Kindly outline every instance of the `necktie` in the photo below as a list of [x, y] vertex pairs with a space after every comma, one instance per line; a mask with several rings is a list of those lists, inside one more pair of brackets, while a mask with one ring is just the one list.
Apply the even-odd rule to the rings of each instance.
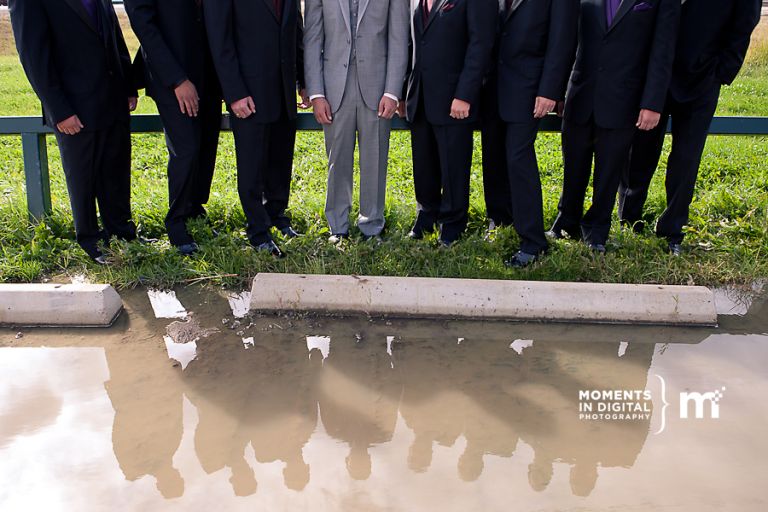
[[98, 27], [97, 0], [82, 0], [83, 5], [86, 11], [89, 15], [92, 20], [95, 27]]
[[429, 14], [431, 13], [434, 3], [434, 0], [425, 0], [426, 9], [426, 13]]
[[278, 20], [281, 21], [282, 9], [282, 0], [272, 0], [274, 1], [274, 5], [275, 11], [277, 15]]
[[605, 6], [607, 26], [610, 27], [618, 10], [622, 0], [605, 0]]
[[505, 12], [508, 13], [510, 12], [514, 0], [505, 0]]

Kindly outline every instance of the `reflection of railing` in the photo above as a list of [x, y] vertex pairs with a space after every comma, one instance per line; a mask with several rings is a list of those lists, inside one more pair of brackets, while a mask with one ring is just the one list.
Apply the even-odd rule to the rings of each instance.
[[[47, 135], [52, 133], [51, 129], [43, 124], [41, 117], [0, 117], [0, 135], [12, 135], [21, 136], [26, 180], [28, 209], [32, 218], [40, 218], [50, 212], [51, 208], [46, 139]], [[716, 117], [711, 124], [710, 133], [714, 135], [729, 135], [733, 136], [752, 135], [768, 135], [768, 117]], [[132, 119], [132, 132], [137, 133], [149, 133], [162, 132], [162, 125], [158, 115], [134, 115]], [[318, 130], [321, 128], [310, 113], [300, 113], [298, 120], [298, 130]], [[560, 130], [560, 120], [552, 115], [543, 120], [540, 126], [540, 132], [556, 132]], [[394, 130], [407, 130], [408, 126], [403, 120], [395, 119], [393, 126]], [[229, 118], [225, 115], [222, 119], [222, 129], [229, 130]]]

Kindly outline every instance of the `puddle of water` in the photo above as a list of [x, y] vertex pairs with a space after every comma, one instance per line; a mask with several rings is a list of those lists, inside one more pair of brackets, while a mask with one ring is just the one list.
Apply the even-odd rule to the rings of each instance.
[[[514, 510], [767, 510], [768, 498], [764, 492], [768, 380], [768, 308], [764, 299], [756, 300], [745, 317], [724, 318], [719, 329], [620, 328], [600, 326], [318, 319], [253, 318], [248, 327], [222, 328], [221, 319], [234, 314], [226, 297], [179, 289], [178, 303], [204, 305], [189, 323], [156, 317], [151, 297], [140, 291], [125, 296], [127, 312], [109, 331], [32, 329], [17, 339], [15, 331], [0, 331], [0, 510], [105, 510], [119, 502], [122, 510], [286, 510], [425, 511]], [[694, 418], [700, 401], [702, 419]]]
[[175, 291], [166, 291], [151, 289], [146, 291], [156, 318], [176, 318], [183, 319], [187, 317], [187, 312], [185, 308], [177, 298]]

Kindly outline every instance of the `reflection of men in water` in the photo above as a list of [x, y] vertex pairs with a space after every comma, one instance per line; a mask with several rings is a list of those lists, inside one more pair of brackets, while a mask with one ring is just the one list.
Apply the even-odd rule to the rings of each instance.
[[400, 411], [408, 427], [413, 431], [415, 438], [410, 448], [408, 459], [409, 468], [417, 472], [425, 472], [431, 464], [433, 453], [433, 443], [436, 442], [442, 446], [452, 446], [460, 435], [464, 425], [465, 396], [460, 388], [462, 367], [466, 364], [458, 355], [463, 352], [456, 344], [447, 344], [435, 339], [421, 340], [409, 340], [405, 340], [404, 347], [399, 353], [398, 366], [403, 376], [403, 395]]
[[372, 472], [369, 449], [372, 445], [385, 443], [391, 440], [396, 425], [398, 408], [402, 387], [397, 369], [391, 368], [389, 355], [382, 349], [384, 340], [378, 340], [382, 345], [374, 345], [374, 340], [356, 343], [354, 336], [344, 337], [333, 337], [333, 351], [325, 363], [319, 383], [319, 407], [323, 425], [329, 435], [350, 445], [350, 452], [346, 459], [347, 468], [351, 477], [357, 480], [366, 480]]
[[[179, 472], [173, 465], [173, 457], [181, 442], [183, 430], [183, 392], [180, 377], [180, 368], [175, 368], [170, 364], [162, 344], [163, 323], [152, 319], [145, 325], [137, 328], [143, 331], [158, 333], [156, 338], [149, 340], [135, 340], [117, 347], [108, 347], [105, 352], [111, 379], [104, 384], [115, 412], [112, 435], [114, 452], [126, 480], [135, 481], [147, 475], [155, 476], [157, 488], [166, 499], [183, 496], [184, 482]], [[143, 318], [131, 316], [130, 324], [146, 322]], [[136, 368], [143, 368], [142, 375], [151, 377], [139, 378], [136, 373]], [[128, 296], [123, 299], [128, 303], [137, 296]], [[131, 335], [126, 332], [126, 340]]]
[[622, 357], [618, 356], [619, 343], [605, 342], [583, 343], [564, 342], [535, 344], [523, 354], [529, 361], [529, 373], [527, 381], [520, 391], [524, 394], [528, 388], [539, 389], [540, 397], [546, 400], [554, 421], [549, 431], [540, 433], [528, 430], [520, 436], [535, 449], [535, 458], [529, 469], [529, 481], [533, 490], [542, 491], [551, 480], [553, 460], [559, 460], [571, 464], [570, 484], [573, 495], [588, 496], [595, 487], [598, 475], [597, 467], [631, 467], [642, 449], [647, 436], [650, 419], [626, 421], [583, 420], [579, 419], [579, 390], [599, 389], [616, 390], [644, 390], [647, 383], [647, 373], [652, 361], [654, 344], [631, 343]]
[[202, 467], [209, 474], [228, 467], [232, 470], [231, 483], [236, 496], [246, 496], [256, 492], [257, 486], [253, 470], [245, 459], [245, 453], [249, 443], [253, 448], [257, 462], [267, 463], [280, 460], [286, 463], [283, 473], [286, 488], [300, 491], [308, 484], [310, 476], [309, 466], [304, 462], [302, 450], [315, 428], [317, 421], [317, 402], [313, 394], [314, 372], [310, 369], [318, 360], [313, 358], [309, 368], [301, 363], [307, 361], [306, 348], [295, 338], [283, 340], [272, 334], [266, 334], [252, 349], [245, 351], [240, 340], [208, 338], [198, 344], [198, 355], [184, 373], [188, 384], [188, 396], [197, 408], [200, 419], [195, 434], [195, 449]]

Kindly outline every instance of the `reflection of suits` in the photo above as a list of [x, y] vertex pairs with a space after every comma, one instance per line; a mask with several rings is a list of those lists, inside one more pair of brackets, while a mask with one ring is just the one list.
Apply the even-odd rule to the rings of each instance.
[[[489, 65], [495, 32], [497, 8], [496, 0], [435, 0], [432, 10], [427, 16], [425, 9], [426, 0], [422, 0], [414, 12], [413, 19], [414, 35], [413, 39], [414, 59], [408, 84], [407, 103], [408, 118], [412, 123], [412, 136], [414, 179], [419, 212], [415, 231], [431, 231], [436, 222], [441, 224], [441, 240], [452, 244], [463, 232], [467, 225], [469, 201], [469, 176], [472, 158], [472, 123], [478, 119], [480, 90]], [[451, 106], [454, 98], [470, 103], [469, 118], [464, 120], [450, 118]]]
[[[538, 131], [538, 121], [533, 116], [535, 98], [539, 96], [556, 101], [564, 99], [566, 84], [571, 68], [575, 49], [579, 7], [578, 0], [553, 1], [538, 1], [524, 0], [500, 15], [500, 34], [497, 41], [498, 58], [494, 66], [494, 90], [488, 93], [495, 95], [498, 116], [506, 123], [505, 129], [484, 134], [484, 141], [498, 136], [496, 144], [505, 146], [505, 162], [494, 165], [493, 169], [507, 172], [507, 180], [499, 180], [499, 185], [507, 184], [509, 192], [504, 191], [510, 201], [514, 225], [521, 239], [521, 250], [530, 254], [538, 254], [546, 249], [547, 243], [544, 235], [542, 193], [534, 144]], [[493, 208], [503, 211], [501, 204]]]
[[666, 177], [667, 205], [656, 226], [656, 233], [674, 243], [680, 243], [683, 238], [682, 227], [688, 222], [689, 206], [692, 201], [700, 163], [709, 128], [718, 101], [721, 84], [729, 85], [735, 78], [744, 61], [751, 34], [760, 19], [760, 0], [692, 0], [683, 5], [671, 85], [665, 109], [659, 126], [650, 132], [639, 132], [635, 137], [631, 161], [622, 181], [619, 202], [620, 218], [631, 224], [640, 221], [649, 186], [661, 155], [668, 119], [672, 118], [672, 150], [668, 160]]
[[285, 214], [289, 198], [296, 129], [296, 86], [303, 86], [302, 20], [297, 0], [282, 0], [282, 13], [275, 12], [273, 0], [217, 0], [205, 3], [204, 12], [213, 59], [227, 105], [250, 96], [254, 100], [256, 113], [245, 119], [230, 117], [236, 145], [238, 173], [238, 190], [247, 221], [247, 235], [252, 244], [257, 245], [271, 240], [269, 230], [272, 225], [281, 230], [291, 225]]
[[378, 106], [385, 93], [399, 99], [402, 90], [408, 61], [408, 0], [364, 0], [351, 2], [347, 0], [308, 0], [306, 4], [305, 59], [307, 93], [310, 97], [325, 96], [333, 113], [333, 124], [324, 127], [329, 168], [327, 197], [325, 213], [333, 234], [347, 234], [349, 230], [349, 215], [352, 202], [355, 140], [359, 138], [360, 160], [360, 212], [358, 224], [363, 234], [369, 236], [378, 235], [383, 229], [388, 156], [391, 121], [378, 117]]
[[[221, 117], [221, 92], [211, 57], [200, 4], [193, 0], [126, 0], [125, 6], [133, 28], [142, 45], [141, 52], [136, 58], [144, 63], [138, 67], [144, 70], [147, 94], [155, 99], [164, 125], [169, 152], [168, 174], [169, 184], [169, 211], [165, 221], [171, 243], [177, 246], [193, 242], [185, 227], [187, 219], [205, 214], [203, 206], [208, 200], [215, 165]], [[200, 97], [198, 117], [193, 118], [181, 113], [174, 89], [187, 79], [193, 83]]]
[[[605, 0], [582, 0], [577, 54], [566, 97], [563, 130], [564, 184], [554, 231], [565, 231], [577, 238], [579, 229], [588, 243], [606, 244], [620, 176], [628, 158], [640, 109], [659, 112], [663, 110], [666, 92], [670, 82], [680, 8], [680, 0], [623, 0], [611, 25], [607, 26]], [[590, 209], [583, 215], [584, 200], [595, 157], [593, 200]]]
[[[137, 96], [130, 65], [130, 59], [114, 9], [108, 0], [101, 0], [96, 4], [97, 22], [88, 14], [81, 0], [12, 0], [9, 4], [12, 25], [20, 59], [31, 85], [42, 102], [46, 124], [54, 128], [59, 145], [71, 203], [78, 243], [93, 257], [99, 254], [96, 247], [98, 241], [112, 235], [127, 239], [135, 239], [135, 227], [131, 221], [130, 204], [130, 142], [128, 98]], [[73, 136], [61, 134], [55, 126], [76, 114], [84, 126], [83, 131]], [[97, 201], [106, 233], [99, 231], [96, 206]]]

